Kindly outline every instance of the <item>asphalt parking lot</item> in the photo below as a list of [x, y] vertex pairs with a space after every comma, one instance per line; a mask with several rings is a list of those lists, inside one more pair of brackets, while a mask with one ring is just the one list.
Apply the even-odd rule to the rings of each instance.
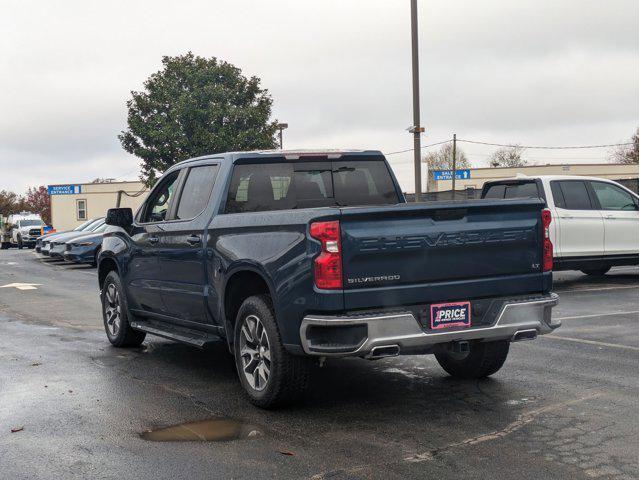
[[[619, 268], [602, 278], [590, 278], [575, 271], [555, 274], [555, 290], [562, 298], [554, 313], [564, 324], [554, 335], [513, 345], [506, 366], [489, 380], [463, 382], [449, 379], [431, 357], [399, 357], [372, 362], [358, 359], [327, 362], [323, 368], [317, 368], [307, 400], [297, 407], [275, 411], [259, 411], [245, 399], [224, 345], [206, 352], [148, 336], [142, 348], [130, 350], [111, 349], [102, 330], [95, 269], [44, 260], [30, 250], [2, 251], [0, 258], [0, 478], [44, 478], [229, 478], [358, 479], [419, 478], [624, 479], [639, 478], [639, 268]], [[186, 437], [209, 437], [219, 441], [175, 441]], [[186, 427], [146, 433], [187, 423]]]

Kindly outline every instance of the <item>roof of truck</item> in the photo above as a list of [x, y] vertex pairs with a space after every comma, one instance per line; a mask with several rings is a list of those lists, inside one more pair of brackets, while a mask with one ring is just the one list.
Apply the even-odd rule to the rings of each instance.
[[533, 175], [531, 176], [520, 174], [515, 177], [512, 177], [495, 180], [491, 180], [486, 182], [491, 184], [503, 182], [516, 181], [537, 180], [535, 179], [552, 181], [553, 180], [586, 180], [605, 181], [617, 183], [615, 181], [610, 179], [599, 177], [590, 176], [572, 175]]
[[216, 154], [206, 155], [181, 161], [175, 165], [181, 165], [188, 163], [206, 159], [217, 159], [234, 162], [238, 159], [254, 157], [271, 158], [284, 157], [287, 159], [298, 159], [301, 157], [309, 157], [326, 156], [330, 159], [336, 159], [343, 155], [360, 155], [364, 156], [377, 155], [383, 155], [381, 151], [377, 150], [339, 149], [301, 149], [281, 150], [278, 149], [274, 150], [262, 150], [246, 151], [228, 152]]

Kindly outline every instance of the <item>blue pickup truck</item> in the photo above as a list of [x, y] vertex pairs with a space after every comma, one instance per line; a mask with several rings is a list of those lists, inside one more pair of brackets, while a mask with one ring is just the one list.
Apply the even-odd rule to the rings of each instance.
[[99, 280], [105, 329], [109, 340], [116, 347], [138, 347], [148, 333], [200, 347], [225, 340], [235, 360], [241, 383], [253, 404], [266, 408], [289, 403], [300, 396], [308, 383], [312, 360], [352, 356], [372, 359], [407, 354], [434, 354], [445, 371], [458, 378], [482, 378], [498, 371], [506, 359], [511, 341], [531, 340], [560, 326], [550, 318], [558, 297], [552, 293], [552, 247], [548, 232], [550, 217], [538, 199], [407, 203], [384, 156], [379, 151], [267, 151], [218, 154], [182, 161], [164, 173], [136, 214], [123, 208], [109, 210], [106, 222], [111, 226], [105, 234], [99, 261]]

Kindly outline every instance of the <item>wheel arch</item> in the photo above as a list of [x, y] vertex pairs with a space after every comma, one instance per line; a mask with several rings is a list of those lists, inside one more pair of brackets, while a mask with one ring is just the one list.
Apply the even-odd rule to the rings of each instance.
[[117, 263], [114, 258], [110, 257], [102, 257], [99, 262], [98, 267], [98, 275], [99, 287], [101, 291], [105, 280], [107, 276], [111, 271], [115, 271], [119, 276], [120, 271]]
[[[237, 314], [242, 303], [248, 298], [255, 295], [267, 294], [275, 301], [274, 291], [271, 283], [266, 275], [258, 267], [245, 265], [233, 270], [227, 277], [224, 287], [222, 310], [227, 340], [232, 347], [234, 338], [234, 327]], [[273, 307], [275, 310], [275, 302], [273, 302]]]

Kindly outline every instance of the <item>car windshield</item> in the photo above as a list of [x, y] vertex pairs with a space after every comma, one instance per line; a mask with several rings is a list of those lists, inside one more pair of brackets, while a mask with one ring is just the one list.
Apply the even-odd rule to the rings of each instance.
[[39, 226], [43, 225], [43, 222], [40, 220], [22, 220], [21, 219], [20, 224], [22, 227], [29, 226]]
[[83, 231], [89, 228], [91, 225], [92, 224], [98, 221], [98, 219], [91, 219], [87, 221], [76, 227], [73, 231]]
[[104, 225], [105, 225], [105, 220], [103, 219], [101, 219], [99, 220], [88, 228], [87, 231], [95, 232], [97, 230]]

